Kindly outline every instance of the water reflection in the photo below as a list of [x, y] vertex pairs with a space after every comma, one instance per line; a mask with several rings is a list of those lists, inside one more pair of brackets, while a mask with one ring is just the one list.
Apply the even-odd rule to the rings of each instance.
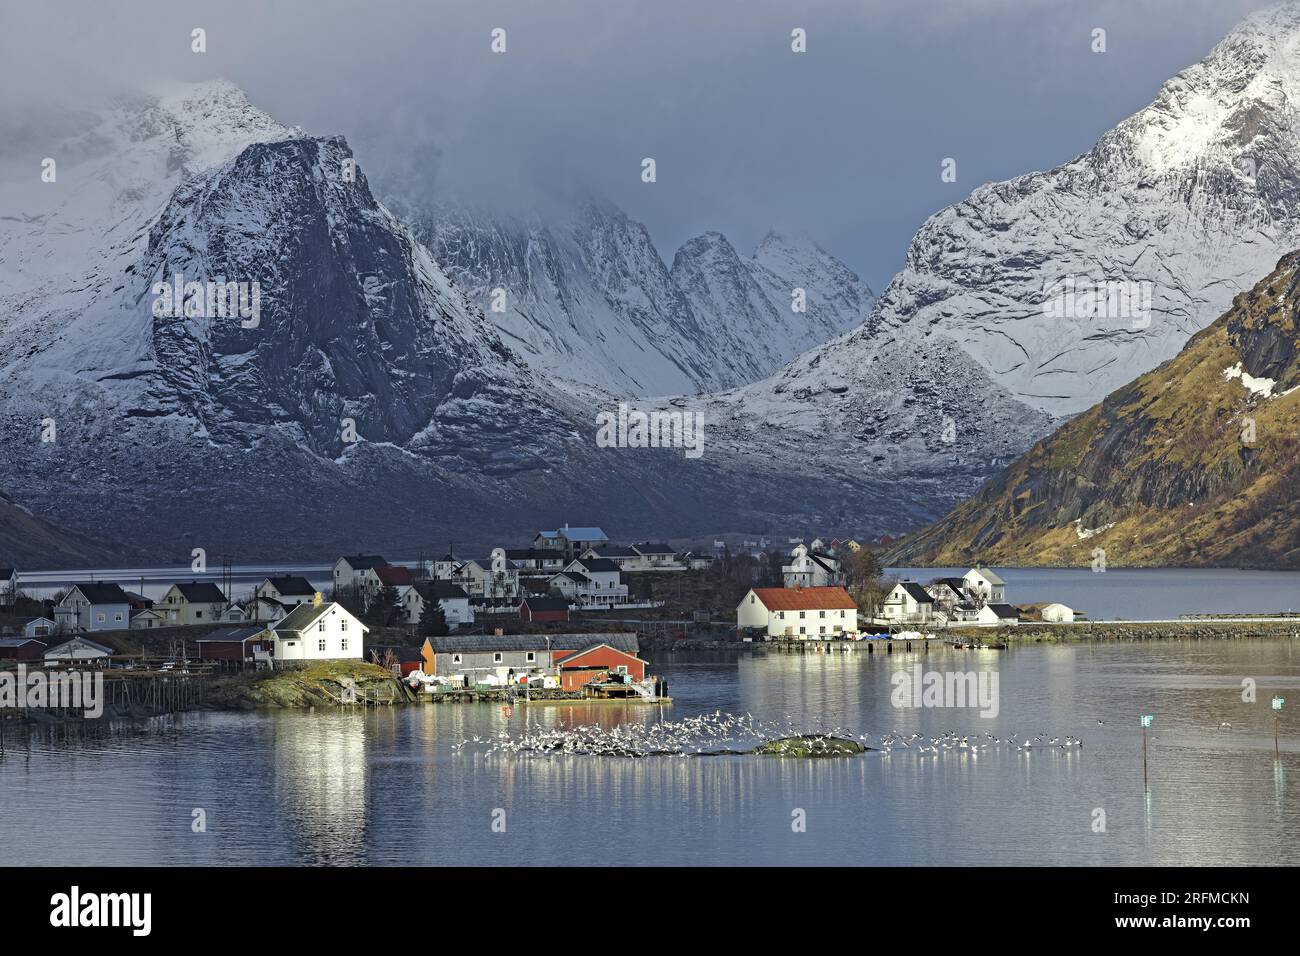
[[327, 864], [361, 864], [366, 858], [367, 784], [367, 735], [375, 730], [360, 713], [314, 713], [281, 715], [275, 722], [272, 766], [276, 801], [285, 817], [294, 824], [304, 862]]

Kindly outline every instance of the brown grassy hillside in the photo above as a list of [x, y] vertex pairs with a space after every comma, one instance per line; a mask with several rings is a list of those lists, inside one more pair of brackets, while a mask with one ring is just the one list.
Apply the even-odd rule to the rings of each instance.
[[[1095, 548], [1104, 549], [1107, 566], [1219, 566], [1300, 567], [1300, 361], [1296, 341], [1300, 309], [1300, 252], [1282, 258], [1274, 272], [1249, 291], [1238, 294], [1228, 312], [1190, 340], [1177, 357], [1112, 394], [1046, 438], [942, 520], [900, 544], [887, 558], [893, 564], [962, 564], [973, 560], [1022, 565], [1089, 565]], [[1256, 380], [1273, 380], [1267, 391], [1251, 391], [1232, 370], [1238, 368]]]

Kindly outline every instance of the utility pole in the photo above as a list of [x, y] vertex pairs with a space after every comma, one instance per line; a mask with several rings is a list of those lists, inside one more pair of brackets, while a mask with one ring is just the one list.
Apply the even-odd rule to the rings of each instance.
[[1147, 735], [1147, 729], [1151, 724], [1153, 720], [1153, 715], [1142, 715], [1140, 719], [1143, 735], [1143, 770], [1144, 792], [1149, 792], [1148, 778]]

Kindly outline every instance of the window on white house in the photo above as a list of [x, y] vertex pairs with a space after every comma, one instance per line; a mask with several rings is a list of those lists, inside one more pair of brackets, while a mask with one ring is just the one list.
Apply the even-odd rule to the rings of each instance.
[[536, 658], [535, 652], [528, 652], [526, 656], [526, 660], [529, 664], [535, 662]]
[[462, 663], [462, 658], [460, 654], [454, 654], [452, 658], [453, 664], [458, 664]]
[[348, 649], [348, 639], [345, 637], [341, 639], [341, 650], [346, 652]]
[[341, 630], [347, 631], [348, 622], [345, 618], [341, 622]]
[[203, 617], [203, 613], [200, 609], [200, 611], [196, 611], [196, 619], [200, 619]]
[[501, 663], [503, 660], [503, 656], [501, 652], [496, 652], [493, 656], [494, 663]]
[[318, 631], [324, 632], [326, 628], [325, 622], [322, 621], [318, 626]]
[[323, 653], [326, 649], [326, 639], [322, 638], [318, 640], [318, 651]]

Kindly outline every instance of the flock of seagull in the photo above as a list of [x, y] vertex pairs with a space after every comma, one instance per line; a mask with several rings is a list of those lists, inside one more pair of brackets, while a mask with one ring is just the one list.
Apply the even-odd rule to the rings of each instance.
[[811, 749], [829, 748], [831, 740], [851, 740], [884, 754], [904, 750], [922, 754], [975, 753], [996, 749], [1023, 751], [1045, 750], [1070, 752], [1083, 749], [1083, 740], [1073, 735], [1048, 737], [1047, 733], [1021, 734], [1014, 731], [1002, 738], [987, 732], [982, 734], [947, 731], [937, 736], [914, 733], [858, 734], [847, 728], [819, 723], [813, 732], [798, 728], [793, 714], [786, 714], [782, 720], [759, 720], [751, 714], [724, 714], [721, 710], [679, 720], [667, 720], [646, 724], [622, 724], [609, 728], [590, 724], [563, 728], [526, 724], [523, 733], [514, 737], [504, 728], [495, 735], [469, 737], [453, 745], [453, 752], [469, 751], [485, 754], [561, 754], [632, 757], [668, 756], [689, 757], [748, 753], [757, 745], [780, 739], [803, 738]]

